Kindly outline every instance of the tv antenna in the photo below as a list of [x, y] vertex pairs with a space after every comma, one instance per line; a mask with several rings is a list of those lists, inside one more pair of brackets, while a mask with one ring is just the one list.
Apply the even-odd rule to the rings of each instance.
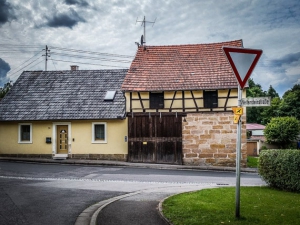
[[138, 22], [142, 23], [141, 26], [144, 26], [144, 33], [141, 37], [141, 45], [143, 46], [146, 42], [146, 23], [150, 23], [154, 24], [151, 26], [153, 27], [156, 20], [156, 19], [153, 21], [146, 21], [145, 17], [144, 15], [144, 19], [142, 21], [138, 21], [138, 19], [137, 17], [136, 23]]

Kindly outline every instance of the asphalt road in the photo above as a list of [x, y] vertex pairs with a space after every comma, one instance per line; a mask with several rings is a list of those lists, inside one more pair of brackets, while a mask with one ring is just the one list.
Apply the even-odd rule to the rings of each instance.
[[[132, 220], [132, 224], [149, 224], [164, 224], [157, 214], [155, 207], [161, 199], [172, 194], [180, 192], [222, 186], [235, 186], [235, 173], [231, 172], [202, 171], [190, 170], [149, 169], [111, 166], [96, 166], [74, 165], [50, 164], [21, 163], [0, 161], [0, 224], [13, 225], [21, 224], [38, 225], [42, 224], [46, 225], [59, 224], [63, 225], [74, 224], [78, 216], [87, 208], [95, 203], [128, 193], [139, 192], [141, 193], [122, 199], [107, 206], [99, 213], [98, 224], [125, 224]], [[256, 173], [241, 173], [241, 185], [248, 186], [257, 186], [265, 184]], [[136, 217], [138, 213], [141, 217]], [[150, 222], [150, 217], [154, 220]], [[138, 200], [139, 204], [135, 204]]]

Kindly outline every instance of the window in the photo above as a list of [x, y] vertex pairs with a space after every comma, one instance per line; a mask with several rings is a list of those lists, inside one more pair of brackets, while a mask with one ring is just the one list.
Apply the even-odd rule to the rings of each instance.
[[107, 91], [105, 96], [104, 101], [113, 101], [115, 97], [116, 93], [116, 91]]
[[218, 92], [216, 91], [205, 91], [203, 92], [204, 102], [204, 108], [217, 108], [218, 106]]
[[92, 123], [92, 143], [107, 143], [106, 125], [106, 124], [107, 123]]
[[162, 92], [156, 93], [158, 92], [152, 93], [154, 92], [150, 92], [150, 109], [163, 109], [164, 107], [164, 93]]
[[18, 139], [18, 143], [32, 143], [32, 124], [28, 123], [24, 124], [19, 124]]

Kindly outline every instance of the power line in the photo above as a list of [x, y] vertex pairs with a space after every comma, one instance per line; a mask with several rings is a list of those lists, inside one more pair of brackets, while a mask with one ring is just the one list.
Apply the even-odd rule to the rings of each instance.
[[50, 59], [54, 61], [68, 62], [72, 63], [85, 64], [92, 65], [105, 66], [112, 67], [125, 68], [126, 70], [127, 67], [116, 66], [110, 65], [96, 64], [89, 63], [77, 62], [72, 61], [62, 60]]
[[[11, 74], [10, 76], [12, 76], [20, 71], [24, 69], [28, 66], [37, 61], [39, 58], [38, 58], [35, 60], [23, 67], [19, 70]], [[39, 63], [43, 61], [44, 60], [40, 61]], [[41, 57], [40, 56], [40, 58], [41, 58]]]
[[53, 65], [55, 69], [56, 70], [57, 70], [55, 65], [52, 59], [49, 60], [51, 60]]
[[44, 61], [44, 59], [41, 60], [37, 63], [28, 68], [27, 70], [32, 69], [30, 68], [34, 67], [40, 63]]
[[[14, 69], [8, 72], [10, 73], [15, 70], [22, 66], [22, 65], [26, 63], [30, 60], [35, 57], [43, 51], [40, 51], [32, 57], [30, 59], [26, 60], [17, 67]], [[23, 68], [24, 68], [24, 67], [23, 66]]]
[[55, 55], [66, 56], [78, 58], [84, 59], [97, 60], [106, 61], [117, 62], [126, 63], [130, 63], [133, 61], [127, 60], [123, 60], [103, 58], [99, 58], [90, 56], [83, 56], [70, 54], [66, 53], [52, 52], [51, 51], [51, 55]]
[[102, 55], [114, 57], [127, 58], [133, 58], [134, 56], [127, 55], [113, 54], [109, 53], [105, 53], [89, 51], [73, 49], [61, 48], [59, 47], [49, 46], [50, 48], [64, 51], [73, 52], [82, 53], [98, 55]]

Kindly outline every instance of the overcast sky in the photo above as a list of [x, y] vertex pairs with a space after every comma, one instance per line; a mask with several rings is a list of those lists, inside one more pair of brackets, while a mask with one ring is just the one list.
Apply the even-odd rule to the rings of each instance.
[[80, 69], [128, 68], [136, 52], [137, 46], [134, 42], [140, 42], [140, 38], [143, 33], [142, 21], [145, 15], [147, 21], [156, 23], [146, 23], [146, 45], [169, 45], [192, 44], [221, 42], [242, 39], [245, 48], [263, 49], [263, 54], [251, 77], [266, 90], [272, 85], [280, 95], [300, 82], [300, 0], [144, 0], [50, 0], [0, 0], [0, 87], [9, 80], [15, 81], [23, 70], [45, 70], [45, 46], [49, 46], [50, 54], [47, 63], [47, 70], [68, 70], [71, 65], [78, 65]]

